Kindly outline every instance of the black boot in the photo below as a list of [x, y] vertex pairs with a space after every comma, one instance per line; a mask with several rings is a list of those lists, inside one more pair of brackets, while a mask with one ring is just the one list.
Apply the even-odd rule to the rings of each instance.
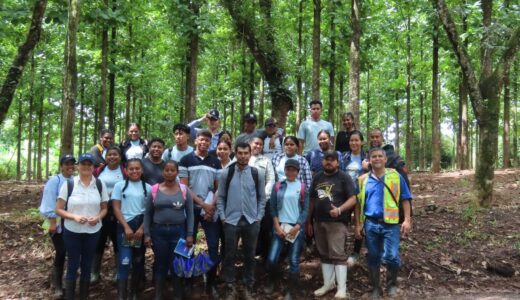
[[102, 254], [95, 254], [95, 255], [92, 262], [91, 272], [91, 276], [90, 283], [94, 284], [100, 281], [100, 271], [102, 259]]
[[386, 287], [387, 289], [387, 293], [389, 297], [395, 297], [397, 294], [397, 276], [399, 268], [388, 265], [387, 266], [387, 283]]
[[143, 278], [142, 276], [136, 276], [132, 275], [131, 282], [130, 290], [131, 292], [130, 296], [130, 300], [137, 300], [141, 299], [141, 296], [144, 285]]
[[74, 300], [75, 298], [75, 291], [76, 281], [66, 281], [65, 284], [65, 299], [68, 300]]
[[264, 293], [269, 294], [269, 295], [273, 293], [276, 283], [279, 279], [281, 274], [280, 273], [281, 271], [279, 267], [268, 264], [266, 266], [266, 270], [268, 275], [267, 282], [264, 288]]
[[291, 300], [296, 299], [296, 294], [298, 290], [299, 286], [299, 273], [290, 273], [289, 276], [289, 281], [284, 296], [283, 300]]
[[173, 284], [173, 299], [178, 300], [183, 299], [184, 292], [184, 288], [182, 282], [182, 278], [181, 278], [174, 274], [172, 274]]
[[59, 269], [61, 268], [55, 266], [53, 267], [52, 276], [52, 286], [54, 290], [54, 294], [53, 295], [54, 299], [62, 299], [64, 295], [63, 290], [62, 282], [63, 272], [63, 268]]
[[164, 278], [155, 278], [155, 285], [154, 283], [155, 289], [155, 300], [159, 300], [163, 299], [163, 291], [165, 284], [166, 279]]
[[368, 269], [368, 274], [370, 282], [372, 286], [372, 290], [370, 296], [371, 299], [379, 299], [381, 295], [380, 288], [380, 271], [379, 267], [371, 268], [370, 266]]
[[84, 280], [80, 281], [79, 291], [80, 295], [80, 300], [84, 300], [88, 299], [89, 295], [89, 292], [90, 280], [88, 281], [82, 281]]
[[213, 299], [217, 300], [220, 298], [219, 295], [216, 285], [216, 273], [217, 269], [216, 268], [212, 268], [207, 274], [207, 280], [205, 290], [207, 295], [209, 299]]
[[127, 300], [127, 292], [128, 280], [126, 279], [124, 280], [118, 280], [117, 283], [117, 290], [118, 300]]

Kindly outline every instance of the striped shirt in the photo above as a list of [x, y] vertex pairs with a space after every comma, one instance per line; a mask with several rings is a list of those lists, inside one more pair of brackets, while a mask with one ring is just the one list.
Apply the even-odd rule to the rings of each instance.
[[[305, 184], [306, 190], [309, 190], [311, 186], [312, 182], [312, 175], [310, 169], [310, 167], [307, 161], [304, 157], [299, 155], [295, 155], [295, 157], [290, 157], [298, 160], [300, 166], [300, 170], [297, 178], [302, 182]], [[273, 166], [276, 170], [279, 164], [283, 162], [285, 164], [287, 157], [285, 153], [277, 153], [272, 159]]]
[[218, 170], [221, 169], [221, 164], [217, 157], [210, 155], [203, 158], [196, 155], [195, 152], [191, 152], [182, 158], [179, 164], [179, 178], [188, 178], [188, 184], [190, 189], [197, 195], [204, 199], [210, 191], [216, 192], [215, 183], [218, 179]]

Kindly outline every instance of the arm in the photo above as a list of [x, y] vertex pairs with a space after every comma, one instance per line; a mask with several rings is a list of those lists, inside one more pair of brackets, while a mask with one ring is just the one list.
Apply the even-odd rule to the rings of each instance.
[[309, 164], [304, 160], [304, 164], [302, 164], [302, 169], [301, 167], [300, 173], [302, 176], [303, 181], [305, 184], [307, 190], [309, 190], [311, 186], [312, 182], [312, 176]]
[[206, 119], [206, 115], [204, 115], [204, 116], [198, 119], [194, 120], [187, 124], [187, 125], [190, 129], [190, 138], [193, 140], [195, 140], [198, 129], [197, 127]]
[[266, 182], [265, 189], [266, 199], [270, 199], [272, 191], [274, 187], [275, 183], [275, 175], [274, 168], [271, 161], [267, 159], [266, 168]]
[[304, 198], [303, 209], [299, 216], [297, 223], [301, 225], [299, 226], [303, 226], [309, 214], [310, 208], [310, 202], [309, 191], [306, 191], [304, 195]]
[[145, 242], [147, 244], [149, 244], [150, 238], [150, 228], [153, 221], [153, 213], [154, 209], [153, 204], [151, 193], [147, 195], [147, 199], [145, 202], [145, 210], [143, 222], [144, 226], [144, 230]]
[[265, 213], [265, 209], [266, 203], [267, 202], [265, 192], [265, 188], [261, 188], [265, 186], [265, 180], [260, 175], [259, 177], [259, 183], [260, 188], [256, 191], [260, 193], [260, 195], [259, 200], [257, 204], [257, 221], [261, 221]]
[[95, 226], [97, 224], [106, 216], [108, 209], [108, 204], [105, 200], [104, 202], [100, 202], [100, 211], [98, 215], [93, 217], [88, 218], [88, 222], [91, 226]]
[[401, 233], [402, 233], [404, 237], [410, 233], [412, 228], [411, 211], [411, 207], [410, 200], [402, 200], [402, 208], [403, 206], [405, 220], [403, 222], [401, 226]]
[[[217, 206], [217, 212], [222, 222], [224, 223], [225, 219], [225, 202], [226, 192], [223, 187], [223, 183], [217, 191], [217, 203], [216, 208]], [[224, 169], [221, 174], [219, 181], [222, 182], [226, 182], [228, 173], [228, 169]]]
[[57, 216], [55, 211], [56, 209], [56, 203], [57, 199], [56, 195], [58, 194], [59, 184], [59, 180], [58, 176], [53, 176], [47, 183], [44, 188], [42, 196], [41, 203], [39, 208], [40, 214], [48, 219], [50, 224], [48, 232], [52, 234], [56, 232], [56, 218]]
[[355, 228], [355, 238], [357, 239], [361, 239], [362, 237], [362, 233], [363, 225], [360, 220], [360, 205], [358, 201], [354, 209]]

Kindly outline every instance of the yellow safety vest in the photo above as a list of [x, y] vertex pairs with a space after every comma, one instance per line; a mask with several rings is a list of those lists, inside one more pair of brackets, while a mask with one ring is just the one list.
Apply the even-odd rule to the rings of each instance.
[[[384, 193], [384, 222], [390, 224], [399, 224], [399, 211], [400, 191], [400, 177], [398, 172], [395, 169], [385, 168], [384, 182], [390, 189], [396, 200], [392, 197], [389, 190], [385, 187], [383, 187]], [[368, 179], [372, 173], [371, 172], [358, 177], [359, 190], [358, 199], [361, 208], [360, 212], [361, 216], [361, 221], [365, 221], [364, 208], [366, 197], [366, 186]], [[373, 179], [374, 179], [375, 175], [374, 174]]]

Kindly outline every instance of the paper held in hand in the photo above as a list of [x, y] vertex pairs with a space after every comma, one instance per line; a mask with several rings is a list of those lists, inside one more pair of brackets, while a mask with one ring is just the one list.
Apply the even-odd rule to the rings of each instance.
[[290, 236], [289, 233], [292, 229], [294, 226], [291, 225], [286, 223], [282, 223], [281, 226], [282, 230], [286, 233], [285, 238], [285, 240], [291, 242], [289, 243], [294, 243], [294, 242], [300, 233], [298, 230], [294, 236]]
[[193, 253], [195, 248], [193, 244], [191, 247], [187, 247], [187, 243], [185, 239], [181, 238], [180, 238], [177, 244], [175, 250], [174, 248], [174, 253], [178, 254], [184, 257], [189, 258], [191, 257]]
[[[213, 203], [213, 199], [214, 193], [211, 191], [209, 191], [207, 196], [206, 197], [204, 201], [207, 204], [211, 204]], [[216, 222], [218, 218], [218, 215], [216, 211], [215, 212], [213, 216], [212, 221], [212, 222]], [[203, 210], [202, 208], [200, 215], [201, 216], [203, 217], [205, 214], [204, 208]]]

